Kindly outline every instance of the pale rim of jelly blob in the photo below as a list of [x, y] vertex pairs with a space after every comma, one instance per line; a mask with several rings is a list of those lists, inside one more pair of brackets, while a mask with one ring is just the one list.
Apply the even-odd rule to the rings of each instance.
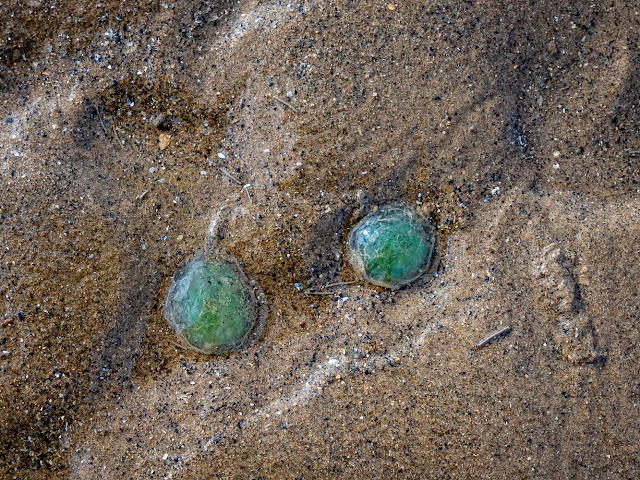
[[432, 222], [409, 205], [402, 203], [394, 203], [381, 207], [377, 210], [366, 215], [351, 229], [347, 241], [348, 259], [354, 270], [366, 280], [372, 284], [392, 289], [396, 289], [413, 282], [429, 270], [433, 262], [435, 246], [435, 234]]
[[249, 279], [236, 259], [217, 249], [210, 249], [199, 253], [182, 263], [174, 274], [167, 292], [164, 307], [165, 318], [185, 347], [202, 353], [221, 355], [241, 349], [258, 340], [264, 329], [266, 323], [267, 309], [264, 295], [258, 285]]

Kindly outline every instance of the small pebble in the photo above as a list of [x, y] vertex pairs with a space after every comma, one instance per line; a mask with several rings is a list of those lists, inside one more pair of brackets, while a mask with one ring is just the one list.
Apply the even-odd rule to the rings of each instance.
[[171, 141], [171, 137], [165, 134], [160, 134], [158, 138], [158, 145], [160, 150], [165, 150], [170, 143]]

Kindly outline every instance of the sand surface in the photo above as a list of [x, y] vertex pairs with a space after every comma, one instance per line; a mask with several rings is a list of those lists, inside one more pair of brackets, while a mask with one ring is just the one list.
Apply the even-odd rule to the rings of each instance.
[[[400, 1], [163, 1], [0, 1], [0, 478], [235, 478], [634, 479], [640, 477], [640, 167], [640, 3], [616, 1]], [[262, 339], [240, 352], [218, 358], [184, 350], [163, 318], [164, 294], [178, 265], [213, 242], [238, 259], [264, 292], [269, 311]], [[404, 200], [434, 218], [438, 256], [431, 272], [401, 290], [386, 290], [359, 280], [346, 261], [344, 242], [351, 225], [378, 205]], [[475, 346], [484, 338], [509, 326], [511, 330], [482, 347]]]

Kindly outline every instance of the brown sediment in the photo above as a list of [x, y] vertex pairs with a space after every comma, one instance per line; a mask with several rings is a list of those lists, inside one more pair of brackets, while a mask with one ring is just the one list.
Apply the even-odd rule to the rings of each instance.
[[[0, 446], [0, 477], [14, 478], [116, 477], [125, 471], [136, 477], [241, 478], [515, 478], [637, 478], [638, 296], [638, 145], [637, 4], [626, 4], [451, 2], [445, 4], [352, 2], [242, 2], [130, 4], [110, 2], [2, 4], [0, 52]], [[206, 245], [210, 221], [218, 212], [226, 225], [218, 241], [264, 289], [271, 312], [262, 341], [229, 356], [214, 359], [181, 349], [161, 315], [165, 292], [176, 266]], [[369, 206], [405, 200], [433, 217], [439, 238], [440, 263], [434, 275], [393, 293], [358, 282], [344, 261], [345, 234]], [[512, 326], [508, 340], [470, 349], [499, 325]]]

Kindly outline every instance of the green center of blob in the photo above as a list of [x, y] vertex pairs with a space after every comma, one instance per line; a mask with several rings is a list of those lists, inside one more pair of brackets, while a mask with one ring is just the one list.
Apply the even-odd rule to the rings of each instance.
[[424, 233], [416, 230], [415, 226], [403, 221], [380, 221], [375, 227], [372, 238], [363, 240], [363, 255], [367, 258], [366, 275], [379, 282], [394, 284], [405, 279], [413, 277], [429, 259], [430, 252], [424, 239]]
[[369, 282], [389, 288], [397, 288], [413, 281], [426, 271], [430, 263], [433, 250], [434, 236], [427, 221], [410, 207], [394, 205], [380, 208], [377, 212], [365, 216], [353, 229], [348, 240], [349, 256], [352, 264]]
[[165, 316], [176, 332], [181, 337], [193, 348], [204, 353], [222, 354], [241, 347], [245, 342], [256, 321], [257, 313], [254, 306], [251, 287], [233, 263], [223, 259], [197, 257], [182, 266], [175, 276], [168, 292], [165, 307]]

